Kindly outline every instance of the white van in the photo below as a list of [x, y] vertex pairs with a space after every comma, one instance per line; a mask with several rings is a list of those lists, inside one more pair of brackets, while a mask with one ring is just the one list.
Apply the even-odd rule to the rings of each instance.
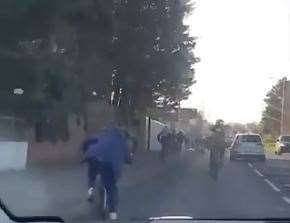
[[237, 134], [230, 148], [230, 160], [234, 160], [240, 158], [256, 158], [260, 160], [265, 161], [265, 154], [264, 147], [262, 141], [261, 136], [257, 134], [253, 134], [249, 133], [250, 134]]

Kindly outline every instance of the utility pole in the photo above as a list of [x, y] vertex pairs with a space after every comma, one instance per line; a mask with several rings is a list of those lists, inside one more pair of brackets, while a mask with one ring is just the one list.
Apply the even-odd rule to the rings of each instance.
[[285, 116], [284, 118], [285, 108], [285, 80], [283, 80], [282, 87], [282, 101], [281, 99], [282, 103], [281, 115], [280, 130], [280, 134], [281, 136], [284, 132], [284, 120]]
[[283, 79], [282, 92], [282, 103], [281, 118], [280, 133], [281, 135], [286, 134], [290, 134], [290, 81], [288, 81], [285, 79], [284, 81]]

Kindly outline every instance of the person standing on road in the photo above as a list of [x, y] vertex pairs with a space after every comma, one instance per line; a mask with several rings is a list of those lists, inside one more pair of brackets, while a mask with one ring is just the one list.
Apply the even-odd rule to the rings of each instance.
[[226, 147], [225, 136], [223, 129], [223, 121], [221, 120], [217, 120], [215, 125], [212, 129], [212, 134], [209, 138], [210, 154], [210, 163], [209, 161], [210, 174], [216, 181], [218, 177], [219, 168], [221, 167], [225, 150]]
[[180, 152], [182, 151], [182, 147], [186, 140], [185, 134], [180, 130], [177, 134], [176, 137], [177, 147], [177, 151]]
[[127, 142], [129, 149], [132, 153], [133, 154], [135, 154], [137, 151], [138, 144], [137, 139], [137, 137], [132, 134], [131, 134], [126, 130], [124, 130], [124, 134], [127, 141]]
[[169, 152], [176, 152], [178, 148], [177, 137], [176, 129], [174, 128], [173, 127], [170, 131], [170, 135], [169, 140], [170, 140], [169, 145]]
[[171, 136], [169, 128], [166, 126], [164, 126], [160, 133], [157, 135], [157, 139], [158, 141], [161, 145], [160, 158], [163, 160], [165, 157], [165, 153], [166, 155], [168, 151], [170, 146]]

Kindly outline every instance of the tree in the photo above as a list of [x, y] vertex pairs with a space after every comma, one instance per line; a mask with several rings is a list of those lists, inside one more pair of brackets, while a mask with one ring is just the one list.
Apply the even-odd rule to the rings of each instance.
[[[0, 88], [2, 92], [0, 96], [1, 104], [8, 105], [0, 107], [0, 113], [11, 113], [22, 116], [39, 129], [48, 129], [48, 125], [56, 134], [52, 137], [54, 141], [60, 138], [67, 138], [67, 128], [63, 127], [69, 114], [74, 113], [86, 119], [85, 114], [86, 103], [100, 99], [110, 101], [112, 95], [112, 104], [118, 107], [129, 117], [133, 117], [136, 110], [146, 112], [147, 107], [177, 107], [180, 101], [188, 96], [190, 85], [194, 82], [193, 77], [194, 71], [192, 66], [197, 61], [193, 54], [196, 39], [188, 35], [188, 27], [183, 24], [184, 17], [189, 13], [191, 6], [188, 0], [92, 0], [72, 0], [68, 1], [46, 0], [41, 1], [33, 0], [2, 0], [0, 4], [0, 27], [3, 34], [0, 38], [0, 62], [5, 71], [1, 77]], [[16, 98], [9, 93], [16, 87], [24, 89], [24, 96]], [[62, 128], [65, 133], [58, 132]]]
[[284, 77], [277, 82], [266, 95], [266, 97], [263, 101], [267, 104], [262, 114], [262, 118], [261, 122], [262, 130], [263, 134], [268, 134], [277, 137], [280, 133], [281, 109], [282, 111], [282, 91], [283, 83], [286, 79], [286, 77]]
[[245, 133], [247, 130], [245, 125], [240, 123], [229, 123], [227, 124], [231, 127], [234, 134], [239, 133]]
[[245, 126], [247, 131], [249, 132], [256, 133], [260, 133], [260, 128], [259, 123], [255, 122], [250, 122], [252, 123], [247, 123]]
[[[66, 132], [67, 128], [59, 125], [66, 125], [66, 120], [69, 113], [84, 114], [83, 110], [86, 102], [96, 98], [92, 98], [92, 91], [96, 92], [96, 96], [103, 97], [103, 93], [110, 89], [111, 77], [110, 54], [112, 33], [109, 28], [112, 24], [112, 1], [99, 1], [89, 0], [84, 2], [79, 0], [67, 1], [46, 0], [42, 1], [29, 0], [24, 2], [17, 0], [5, 0], [0, 2], [2, 22], [0, 26], [4, 34], [0, 36], [1, 62], [5, 72], [1, 77], [2, 104], [1, 113], [20, 115], [31, 123], [36, 125], [37, 133], [42, 140], [42, 129], [52, 128], [51, 132], [55, 132], [54, 140], [68, 133], [58, 133], [60, 128]], [[15, 87], [21, 87], [25, 92], [21, 98], [17, 98], [11, 93]], [[53, 124], [51, 120], [55, 120], [53, 126], [47, 127], [47, 123]]]
[[[180, 1], [172, 0], [166, 1], [148, 0], [121, 0], [115, 6], [116, 10], [114, 15], [115, 19], [114, 54], [114, 62], [115, 77], [117, 89], [115, 95], [122, 98], [122, 105], [132, 110], [145, 110], [149, 107], [154, 107], [173, 108], [179, 105], [180, 101], [186, 98], [190, 93], [188, 89], [193, 83], [194, 74], [193, 65], [196, 61], [193, 52], [195, 44], [195, 38], [189, 36], [188, 31], [188, 27], [183, 24], [183, 19], [190, 10], [191, 6], [188, 1]], [[122, 89], [121, 95], [118, 88]]]

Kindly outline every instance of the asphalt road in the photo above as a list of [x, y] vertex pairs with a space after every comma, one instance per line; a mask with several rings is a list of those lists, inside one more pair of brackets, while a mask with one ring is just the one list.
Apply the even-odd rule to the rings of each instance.
[[[264, 179], [273, 184], [270, 178], [262, 177], [255, 172], [254, 164], [263, 167], [269, 162], [264, 163], [243, 161], [229, 161], [227, 156], [225, 160], [224, 166], [221, 170], [219, 178], [217, 182], [212, 179], [208, 174], [208, 155], [202, 156], [188, 152], [179, 160], [175, 160], [163, 175], [154, 177], [132, 187], [124, 188], [122, 192], [124, 194], [120, 213], [122, 217], [141, 217], [167, 215], [188, 215], [197, 218], [260, 218], [283, 217], [290, 217], [290, 204], [283, 200], [283, 196], [281, 191], [277, 192]], [[125, 197], [131, 198], [125, 201]]]
[[[134, 165], [126, 168], [124, 175], [120, 183], [120, 218], [124, 220], [140, 220], [152, 216], [177, 215], [186, 215], [198, 218], [251, 218], [290, 217], [290, 192], [287, 187], [289, 181], [290, 155], [276, 156], [269, 156], [265, 163], [249, 161], [230, 161], [226, 158], [218, 180], [214, 181], [208, 174], [208, 155], [194, 152], [184, 152], [181, 156], [169, 158], [165, 163], [160, 163], [154, 154], [142, 154], [137, 157]], [[84, 167], [63, 167], [65, 168], [41, 169], [18, 172], [8, 172], [0, 173], [0, 195], [11, 209], [17, 214], [24, 215], [60, 215], [70, 222], [85, 222], [98, 219], [94, 206], [86, 201], [86, 175]]]

